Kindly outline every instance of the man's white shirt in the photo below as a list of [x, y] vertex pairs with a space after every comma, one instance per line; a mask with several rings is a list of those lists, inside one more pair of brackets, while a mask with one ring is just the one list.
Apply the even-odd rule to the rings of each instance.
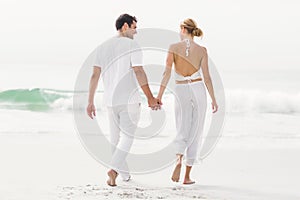
[[101, 76], [103, 80], [104, 90], [104, 104], [107, 106], [113, 106], [139, 103], [141, 99], [138, 89], [139, 89], [138, 83], [134, 72], [133, 67], [138, 66], [143, 66], [143, 56], [142, 51], [140, 47], [137, 42], [129, 38], [125, 37], [113, 37], [97, 47], [95, 51], [96, 51], [94, 62], [92, 66], [99, 67], [101, 68]]

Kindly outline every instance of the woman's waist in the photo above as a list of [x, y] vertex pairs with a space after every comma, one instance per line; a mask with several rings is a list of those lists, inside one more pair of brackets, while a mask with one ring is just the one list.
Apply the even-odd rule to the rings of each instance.
[[202, 82], [202, 78], [200, 77], [198, 78], [193, 79], [181, 80], [175, 80], [175, 83], [178, 84], [186, 84], [198, 82]]

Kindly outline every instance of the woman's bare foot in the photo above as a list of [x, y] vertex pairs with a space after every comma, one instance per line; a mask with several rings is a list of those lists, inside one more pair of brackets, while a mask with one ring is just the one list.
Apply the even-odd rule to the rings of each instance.
[[194, 184], [196, 182], [194, 181], [193, 181], [189, 178], [185, 178], [183, 182], [183, 184]]
[[118, 175], [119, 174], [115, 171], [111, 169], [111, 170], [108, 171], [107, 174], [109, 176], [109, 180], [108, 178], [107, 183], [108, 185], [114, 187], [112, 186], [117, 186], [116, 183], [116, 179]]
[[192, 167], [193, 166], [188, 166], [187, 164], [186, 169], [186, 171], [184, 179], [183, 184], [194, 184], [195, 182], [196, 181], [192, 181], [190, 178], [190, 174]]
[[181, 169], [182, 163], [182, 156], [179, 156], [179, 157], [176, 164], [175, 168], [172, 175], [172, 178], [171, 178], [173, 182], [179, 182]]

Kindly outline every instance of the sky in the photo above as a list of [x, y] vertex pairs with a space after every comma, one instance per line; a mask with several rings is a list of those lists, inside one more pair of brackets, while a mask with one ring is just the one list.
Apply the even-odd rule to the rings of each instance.
[[0, 28], [1, 32], [0, 43], [0, 67], [3, 69], [11, 66], [21, 72], [30, 70], [32, 66], [36, 66], [47, 69], [76, 68], [80, 67], [84, 61], [97, 45], [116, 34], [114, 24], [117, 17], [123, 13], [128, 13], [137, 17], [138, 21], [138, 28], [158, 28], [178, 31], [180, 22], [187, 18], [193, 18], [204, 33], [203, 39], [196, 38], [195, 40], [207, 48], [210, 56], [220, 71], [232, 72], [239, 71], [254, 71], [267, 73], [273, 70], [284, 70], [297, 71], [300, 65], [300, 59], [299, 55], [300, 49], [300, 22], [299, 1], [293, 0], [280, 1], [276, 0], [270, 0], [260, 1], [256, 0], [248, 1], [229, 0], [223, 1], [196, 0], [174, 1], [167, 0], [161, 1], [116, 0], [112, 1], [86, 0], [53, 0], [49, 1], [33, 0], [0, 0]]

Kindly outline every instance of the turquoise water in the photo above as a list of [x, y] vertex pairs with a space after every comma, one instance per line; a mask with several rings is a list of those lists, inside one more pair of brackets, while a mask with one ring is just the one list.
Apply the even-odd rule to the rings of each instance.
[[7, 90], [0, 92], [0, 108], [5, 109], [10, 109], [38, 111], [46, 111], [51, 109], [51, 105], [56, 101], [60, 99], [67, 99], [71, 98], [72, 92], [70, 91], [63, 91], [51, 89], [33, 88], [35, 89], [19, 89]]
[[[291, 114], [300, 113], [300, 92], [286, 92], [279, 90], [274, 90], [246, 89], [226, 89], [225, 92], [226, 98], [227, 112], [234, 113], [274, 113]], [[55, 110], [61, 110], [69, 112], [72, 111], [73, 103], [73, 96], [77, 93], [82, 93], [88, 97], [88, 91], [81, 91], [75, 92], [71, 90], [61, 90], [45, 88], [34, 88], [32, 89], [16, 89], [0, 91], [0, 109], [7, 109], [24, 110], [45, 112]], [[98, 107], [102, 106], [101, 104], [103, 95], [103, 91], [98, 91], [95, 98], [97, 98], [94, 103], [99, 104]], [[172, 99], [173, 94], [166, 92], [163, 100]], [[166, 102], [164, 106], [172, 109], [173, 103]], [[143, 104], [146, 104], [146, 100], [143, 94], [141, 93]], [[86, 106], [83, 102], [82, 109]]]

